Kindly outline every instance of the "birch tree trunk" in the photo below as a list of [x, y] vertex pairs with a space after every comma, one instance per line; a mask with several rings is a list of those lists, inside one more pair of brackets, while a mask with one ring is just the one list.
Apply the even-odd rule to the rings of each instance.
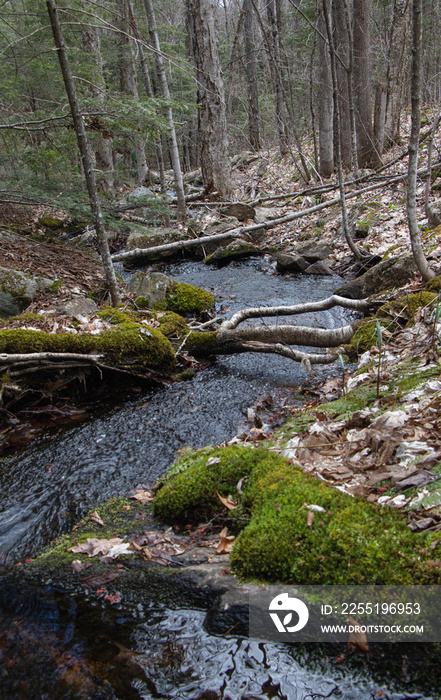
[[88, 191], [91, 210], [98, 241], [107, 283], [113, 306], [117, 306], [121, 300], [120, 294], [110, 254], [107, 237], [105, 231], [93, 165], [83, 119], [78, 103], [75, 86], [66, 49], [56, 6], [54, 0], [46, 0], [49, 17], [57, 53], [70, 107]]
[[421, 122], [422, 45], [422, 0], [413, 0], [412, 9], [412, 23], [413, 27], [412, 54], [411, 102], [412, 110], [411, 134], [409, 141], [408, 179], [407, 190], [407, 215], [412, 251], [415, 262], [424, 280], [427, 281], [435, 276], [426, 258], [422, 247], [420, 233], [417, 220], [417, 209], [416, 194], [418, 159], [419, 141]]
[[213, 189], [226, 199], [230, 197], [232, 190], [231, 175], [229, 161], [225, 95], [222, 75], [218, 53], [213, 8], [210, 0], [186, 0], [187, 12], [187, 21], [197, 81], [198, 125], [198, 133], [200, 141], [201, 167], [204, 186], [207, 191]]
[[[170, 154], [172, 165], [177, 201], [177, 216], [179, 222], [185, 222], [187, 217], [184, 190], [181, 167], [178, 145], [172, 110], [171, 106], [166, 107], [166, 116], [168, 123], [170, 135]], [[165, 100], [170, 100], [170, 94], [163, 60], [160, 46], [153, 4], [152, 0], [144, 0], [145, 8], [148, 22], [150, 39], [154, 50], [154, 55], [157, 75], [161, 97]]]

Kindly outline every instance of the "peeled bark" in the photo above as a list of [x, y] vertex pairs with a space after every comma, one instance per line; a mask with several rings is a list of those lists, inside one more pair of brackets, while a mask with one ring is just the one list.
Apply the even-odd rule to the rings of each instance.
[[82, 114], [78, 102], [76, 91], [56, 6], [53, 0], [46, 0], [47, 7], [62, 74], [68, 98], [84, 172], [92, 215], [107, 283], [113, 305], [117, 306], [121, 300], [118, 284], [113, 266], [104, 225], [93, 165]]

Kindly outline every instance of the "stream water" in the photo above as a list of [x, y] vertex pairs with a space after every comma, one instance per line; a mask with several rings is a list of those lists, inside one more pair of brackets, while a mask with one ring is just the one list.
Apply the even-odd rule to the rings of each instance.
[[[249, 700], [261, 698], [316, 699], [420, 698], [424, 696], [393, 691], [397, 681], [377, 681], [365, 663], [352, 660], [350, 668], [292, 647], [261, 643], [241, 638], [213, 636], [204, 628], [204, 611], [193, 609], [169, 609], [153, 599], [149, 607], [127, 615], [122, 611], [107, 612], [87, 601], [78, 602], [47, 587], [32, 591], [6, 576], [0, 588], [0, 695], [6, 698], [168, 698], [195, 700]], [[47, 433], [25, 449], [0, 460], [0, 553], [7, 564], [33, 555], [57, 535], [68, 530], [94, 504], [130, 490], [141, 483], [151, 483], [166, 471], [180, 447], [219, 443], [239, 432], [245, 421], [246, 409], [259, 397], [302, 382], [305, 375], [295, 363], [277, 356], [246, 355], [222, 358], [189, 381], [154, 391], [147, 391], [122, 406], [110, 408], [80, 425]], [[337, 285], [336, 278], [275, 275], [271, 264], [263, 258], [212, 270], [199, 263], [185, 262], [161, 269], [175, 278], [212, 290], [220, 310], [228, 314], [246, 306], [290, 304], [327, 297]], [[300, 322], [333, 328], [349, 321], [349, 312], [334, 309]]]

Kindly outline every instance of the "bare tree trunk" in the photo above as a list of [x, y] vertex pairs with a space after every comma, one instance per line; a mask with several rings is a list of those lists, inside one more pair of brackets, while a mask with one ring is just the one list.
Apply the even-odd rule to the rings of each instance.
[[46, 0], [47, 7], [51, 26], [70, 107], [87, 186], [88, 190], [91, 209], [107, 283], [113, 305], [117, 306], [121, 300], [120, 294], [111, 258], [104, 226], [93, 165], [83, 119], [78, 102], [73, 78], [69, 62], [56, 6], [54, 0]]
[[351, 119], [350, 115], [349, 88], [348, 82], [351, 77], [349, 74], [350, 58], [349, 36], [345, 19], [345, 15], [344, 0], [333, 0], [332, 5], [332, 22], [335, 50], [340, 58], [336, 63], [336, 67], [338, 86], [338, 96], [340, 120], [340, 139], [342, 164], [344, 168], [351, 169], [352, 165]]
[[417, 209], [416, 194], [418, 159], [419, 140], [421, 121], [421, 95], [422, 53], [422, 0], [413, 0], [412, 11], [413, 36], [412, 45], [412, 69], [411, 92], [412, 120], [409, 142], [408, 176], [407, 193], [407, 216], [413, 256], [417, 267], [424, 280], [427, 281], [435, 276], [426, 258], [422, 247], [420, 233], [417, 220]]
[[[101, 52], [100, 37], [97, 27], [84, 23], [81, 27], [84, 51], [90, 55], [94, 68], [92, 76], [89, 85], [90, 94], [92, 98], [98, 106], [103, 104], [105, 100], [105, 84], [103, 68], [103, 60]], [[103, 124], [102, 133], [96, 138], [95, 145], [95, 150], [96, 168], [101, 174], [99, 185], [106, 194], [115, 194], [112, 140], [111, 136]]]
[[213, 8], [210, 0], [186, 0], [188, 27], [197, 79], [198, 129], [201, 151], [201, 167], [204, 186], [208, 192], [213, 189], [228, 200], [232, 191], [231, 175], [228, 151], [228, 140], [224, 86], [218, 53]]
[[[169, 128], [170, 136], [170, 153], [172, 164], [177, 201], [177, 216], [179, 222], [186, 222], [187, 214], [178, 144], [171, 105], [166, 108], [166, 116]], [[150, 39], [154, 50], [154, 54], [157, 76], [161, 97], [165, 100], [170, 101], [170, 94], [163, 60], [160, 46], [153, 4], [152, 0], [144, 0], [149, 29]]]
[[370, 49], [370, 18], [371, 0], [354, 0], [353, 6], [354, 20], [353, 40], [354, 44], [354, 78], [358, 145], [358, 163], [360, 167], [377, 167], [381, 166], [381, 160], [376, 152], [375, 147], [372, 124], [371, 74]]
[[361, 253], [353, 241], [349, 228], [349, 224], [347, 212], [342, 165], [340, 136], [341, 132], [341, 127], [339, 105], [337, 82], [336, 57], [331, 24], [327, 2], [330, 0], [323, 0], [323, 10], [329, 44], [331, 61], [331, 70], [333, 89], [334, 117], [334, 136], [335, 152], [337, 163], [337, 167], [342, 215], [342, 226], [345, 237], [349, 247], [357, 260], [361, 260]]
[[[121, 91], [137, 100], [138, 96], [137, 78], [130, 38], [126, 34], [130, 24], [130, 13], [128, 4], [128, 0], [119, 0], [120, 13], [123, 32], [120, 37], [120, 81]], [[148, 169], [145, 152], [145, 140], [139, 133], [134, 134], [135, 155], [137, 167], [138, 179], [140, 183], [144, 182], [148, 173]]]
[[319, 62], [320, 66], [319, 73], [319, 142], [320, 174], [324, 177], [331, 177], [334, 171], [334, 145], [333, 122], [333, 92], [329, 50], [328, 43], [324, 37], [326, 36], [326, 25], [323, 13], [323, 7], [319, 1], [318, 12], [319, 50]]
[[251, 0], [244, 0], [244, 33], [245, 55], [245, 64], [247, 80], [248, 104], [248, 118], [249, 138], [251, 147], [256, 150], [260, 150], [259, 107], [257, 73], [256, 49], [254, 31], [254, 15]]

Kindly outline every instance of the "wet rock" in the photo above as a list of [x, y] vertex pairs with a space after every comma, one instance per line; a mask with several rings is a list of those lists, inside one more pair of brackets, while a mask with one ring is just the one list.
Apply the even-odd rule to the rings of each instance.
[[227, 264], [233, 260], [237, 259], [241, 259], [255, 255], [260, 253], [259, 249], [253, 244], [242, 239], [236, 239], [228, 245], [219, 248], [213, 253], [205, 258], [204, 261], [207, 265], [213, 263], [219, 265]]
[[333, 253], [333, 249], [328, 245], [322, 245], [312, 242], [307, 242], [296, 247], [296, 253], [304, 258], [308, 263], [313, 264], [319, 261], [321, 261], [329, 257]]
[[55, 281], [40, 277], [33, 277], [19, 271], [6, 268], [0, 267], [0, 318], [6, 318], [20, 312], [31, 304], [38, 292], [53, 285]]
[[129, 285], [129, 290], [134, 293], [138, 297], [142, 296], [146, 299], [150, 308], [156, 303], [162, 301], [165, 303], [166, 292], [174, 280], [160, 272], [154, 272], [146, 273], [139, 270], [132, 278]]
[[235, 203], [221, 210], [222, 214], [230, 217], [234, 217], [240, 221], [244, 221], [249, 219], [253, 219], [256, 213], [254, 208], [247, 204], [241, 203]]
[[153, 227], [151, 228], [145, 228], [141, 231], [136, 231], [130, 234], [127, 240], [127, 250], [132, 250], [138, 248], [142, 249], [149, 248], [173, 242], [182, 239], [182, 233], [170, 228]]
[[326, 260], [322, 260], [314, 263], [305, 269], [304, 272], [306, 274], [312, 274], [326, 276], [331, 276], [335, 274], [330, 266], [329, 262], [325, 261]]
[[301, 273], [308, 268], [309, 264], [302, 256], [295, 253], [279, 253], [275, 255], [277, 263], [276, 270], [281, 273], [288, 272]]
[[358, 299], [366, 298], [371, 295], [385, 290], [391, 288], [398, 287], [407, 283], [411, 280], [416, 270], [416, 266], [411, 255], [400, 257], [392, 257], [379, 263], [357, 278], [344, 284], [336, 290], [336, 294], [349, 298]]
[[428, 217], [428, 222], [429, 228], [435, 228], [441, 224], [441, 199], [438, 199], [430, 203], [429, 203], [427, 211]]

